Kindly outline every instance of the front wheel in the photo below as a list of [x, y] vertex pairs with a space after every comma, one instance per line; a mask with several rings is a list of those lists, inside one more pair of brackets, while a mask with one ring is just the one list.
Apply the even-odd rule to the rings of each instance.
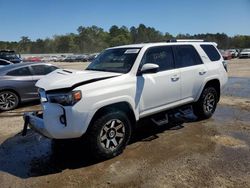
[[18, 106], [19, 102], [19, 98], [18, 97], [14, 92], [10, 91], [1, 91], [0, 94], [0, 111], [6, 111], [14, 109]]
[[106, 159], [114, 157], [120, 154], [124, 149], [128, 143], [130, 139], [131, 135], [131, 124], [128, 118], [124, 112], [120, 111], [110, 110], [110, 112], [100, 116], [93, 122], [88, 131], [86, 140], [89, 144], [89, 145], [91, 152], [94, 156], [96, 158]]
[[193, 111], [196, 116], [200, 119], [207, 119], [211, 117], [215, 111], [215, 110], [217, 106], [218, 98], [218, 94], [215, 88], [213, 87], [206, 87], [203, 91], [199, 99], [193, 106]]

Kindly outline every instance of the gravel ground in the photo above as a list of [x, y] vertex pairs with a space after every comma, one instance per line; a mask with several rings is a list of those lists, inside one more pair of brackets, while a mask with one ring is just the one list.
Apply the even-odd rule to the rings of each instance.
[[[77, 143], [70, 144], [59, 154], [54, 152], [51, 148], [51, 141], [29, 130], [26, 138], [19, 135], [23, 125], [21, 114], [26, 111], [40, 110], [39, 104], [26, 104], [15, 110], [0, 114], [0, 187], [250, 187], [250, 65], [250, 60], [240, 60], [236, 59], [229, 61], [229, 82], [224, 90], [221, 100], [213, 117], [209, 120], [199, 121], [192, 119], [185, 123], [172, 126], [159, 127], [149, 122], [144, 122], [137, 130], [133, 140], [121, 155], [113, 159], [105, 161], [93, 161]], [[60, 67], [67, 68], [84, 69], [87, 63], [57, 63]]]

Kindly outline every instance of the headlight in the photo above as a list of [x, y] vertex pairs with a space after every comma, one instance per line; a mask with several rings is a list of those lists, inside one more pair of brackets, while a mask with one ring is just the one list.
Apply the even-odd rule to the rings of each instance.
[[53, 103], [57, 103], [62, 105], [65, 106], [71, 106], [78, 102], [80, 99], [81, 101], [82, 96], [81, 91], [72, 91], [72, 92], [60, 94], [54, 94], [48, 95], [49, 102]]

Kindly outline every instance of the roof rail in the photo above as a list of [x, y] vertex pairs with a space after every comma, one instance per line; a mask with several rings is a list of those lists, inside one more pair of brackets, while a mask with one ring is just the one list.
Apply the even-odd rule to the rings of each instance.
[[167, 40], [167, 42], [205, 42], [205, 40], [201, 39], [169, 39], [171, 40]]

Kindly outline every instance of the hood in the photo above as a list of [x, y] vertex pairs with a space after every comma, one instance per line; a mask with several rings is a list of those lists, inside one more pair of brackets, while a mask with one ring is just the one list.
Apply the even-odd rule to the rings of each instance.
[[77, 87], [81, 85], [87, 84], [109, 78], [121, 75], [121, 73], [104, 72], [98, 71], [92, 71], [88, 70], [82, 71], [66, 69], [58, 69], [47, 75], [38, 81], [36, 84], [37, 87], [42, 88], [46, 91], [60, 89], [68, 88], [72, 88]]

